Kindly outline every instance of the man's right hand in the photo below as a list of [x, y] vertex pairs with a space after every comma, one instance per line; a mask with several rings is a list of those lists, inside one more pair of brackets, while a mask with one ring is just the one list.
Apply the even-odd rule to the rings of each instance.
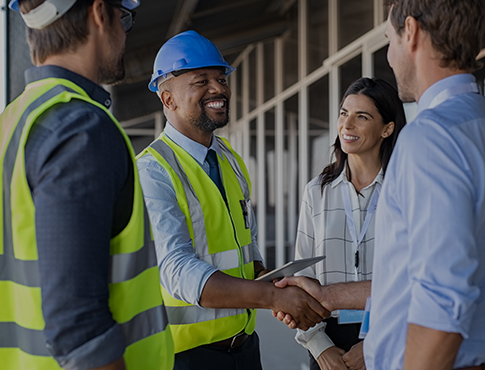
[[289, 276], [291, 277], [286, 277], [279, 281], [275, 283], [275, 287], [283, 288], [289, 286], [297, 286], [305, 291], [313, 297], [323, 306], [329, 311], [332, 311], [334, 308], [330, 304], [327, 298], [325, 293], [326, 287], [321, 285], [318, 280], [302, 276]]
[[321, 353], [317, 360], [318, 366], [319, 364], [320, 369], [325, 370], [348, 370], [348, 369], [343, 360], [342, 357], [345, 353], [344, 350], [334, 346], [327, 349]]
[[295, 327], [305, 331], [314, 326], [323, 319], [330, 316], [330, 312], [323, 307], [319, 302], [299, 287], [289, 286], [287, 288], [275, 290], [272, 310], [275, 312], [284, 312], [290, 315], [295, 323]]

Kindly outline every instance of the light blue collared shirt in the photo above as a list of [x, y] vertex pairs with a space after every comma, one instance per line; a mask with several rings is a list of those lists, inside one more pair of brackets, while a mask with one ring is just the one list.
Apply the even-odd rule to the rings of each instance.
[[[464, 338], [453, 368], [485, 364], [485, 99], [477, 93], [471, 92], [456, 94], [464, 86], [476, 82], [472, 75], [460, 74], [441, 80], [430, 87], [422, 96], [418, 104], [419, 116], [402, 130], [387, 170], [376, 214], [376, 236], [370, 329], [363, 346], [367, 370], [402, 370], [408, 323], [414, 324], [441, 331], [460, 333]], [[448, 93], [439, 94], [448, 89]]]
[[[198, 259], [193, 247], [185, 217], [177, 202], [177, 197], [170, 176], [150, 153], [138, 159], [137, 164], [144, 196], [152, 225], [157, 255], [161, 283], [171, 296], [180, 300], [199, 306], [200, 297], [206, 282], [212, 274], [218, 270], [213, 266]], [[205, 160], [208, 150], [212, 148], [223, 161], [222, 150], [214, 136], [210, 148], [204, 146], [186, 137], [167, 122], [164, 133], [173, 141], [189, 153], [201, 166], [209, 176], [210, 164]], [[263, 261], [256, 242], [257, 229], [255, 217], [251, 217], [251, 229], [253, 254], [254, 260]]]

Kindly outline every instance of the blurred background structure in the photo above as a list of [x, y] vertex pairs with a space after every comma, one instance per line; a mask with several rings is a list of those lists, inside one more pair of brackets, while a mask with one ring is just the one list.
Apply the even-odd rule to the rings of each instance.
[[[161, 105], [156, 95], [147, 89], [152, 72], [153, 61], [161, 45], [176, 33], [192, 29], [213, 41], [219, 48], [228, 62], [238, 68], [229, 78], [232, 95], [229, 125], [217, 133], [228, 138], [234, 147], [243, 157], [249, 168], [253, 184], [252, 200], [258, 223], [258, 242], [269, 269], [279, 266], [292, 259], [301, 197], [306, 183], [321, 172], [330, 159], [331, 147], [337, 134], [338, 103], [348, 84], [362, 76], [374, 76], [382, 78], [395, 86], [395, 80], [386, 60], [388, 42], [384, 35], [387, 12], [384, 0], [142, 0], [137, 12], [135, 26], [128, 35], [125, 60], [126, 78], [120, 85], [106, 87], [113, 95], [112, 111], [125, 128], [138, 152], [160, 134], [165, 123]], [[24, 87], [24, 70], [31, 66], [23, 21], [17, 13], [7, 9], [8, 0], [0, 0], [0, 106], [0, 111], [20, 94]], [[307, 352], [293, 341], [294, 333], [271, 317], [271, 313], [266, 311], [257, 318], [265, 369], [307, 369]], [[476, 73], [482, 94], [484, 90], [485, 68]], [[415, 116], [416, 104], [408, 104], [406, 110], [409, 120]], [[485, 61], [485, 48], [478, 58]]]
[[[301, 197], [305, 184], [330, 161], [331, 147], [337, 133], [338, 103], [347, 86], [360, 76], [377, 76], [395, 85], [395, 80], [386, 60], [387, 42], [384, 33], [387, 10], [383, 0], [143, 0], [137, 10], [135, 27], [128, 35], [125, 62], [127, 74], [123, 83], [106, 88], [114, 95], [112, 110], [130, 136], [137, 152], [147, 145], [162, 131], [165, 121], [158, 97], [147, 89], [155, 54], [165, 41], [179, 32], [192, 29], [212, 40], [219, 48], [228, 62], [238, 68], [229, 78], [232, 94], [230, 124], [217, 133], [228, 138], [247, 163], [253, 182], [253, 203], [259, 227], [258, 243], [269, 267], [279, 266], [292, 258]], [[0, 48], [4, 50], [0, 55], [0, 110], [20, 94], [24, 86], [24, 70], [31, 65], [25, 37], [25, 27], [19, 15], [7, 8], [8, 0], [0, 0]], [[410, 120], [415, 113], [415, 103], [405, 106]], [[483, 93], [484, 69], [476, 73]], [[479, 56], [485, 61], [485, 49]]]

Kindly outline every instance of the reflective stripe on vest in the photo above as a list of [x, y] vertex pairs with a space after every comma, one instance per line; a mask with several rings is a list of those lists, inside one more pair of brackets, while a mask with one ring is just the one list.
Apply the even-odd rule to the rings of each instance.
[[[221, 177], [226, 190], [227, 204], [223, 204], [222, 197], [210, 206], [206, 200], [206, 207], [215, 207], [204, 210], [210, 214], [216, 212], [227, 214], [219, 220], [223, 223], [215, 227], [231, 229], [226, 234], [224, 244], [227, 250], [217, 250], [217, 242], [212, 240], [212, 251], [209, 247], [206, 221], [202, 204], [197, 194], [207, 194], [213, 184], [209, 177], [190, 155], [163, 134], [161, 138], [152, 143], [140, 156], [148, 152], [167, 170], [172, 180], [179, 204], [185, 214], [195, 251], [199, 259], [210, 264], [219, 270], [241, 278], [254, 277], [253, 254], [250, 230], [244, 228], [244, 223], [233, 219], [235, 213], [240, 212], [242, 218], [242, 210], [239, 201], [242, 197], [248, 201], [250, 197], [249, 182], [234, 153], [221, 137], [217, 139], [226, 161], [221, 168]], [[221, 309], [201, 308], [178, 300], [172, 297], [162, 288], [174, 340], [176, 353], [205, 344], [229, 338], [243, 330], [250, 334], [254, 331], [256, 310], [236, 309]], [[225, 187], [229, 177], [233, 179], [230, 188]], [[191, 180], [199, 186], [196, 191]], [[244, 245], [239, 245], [239, 240], [245, 241]], [[233, 208], [229, 210], [231, 203]]]
[[[68, 80], [50, 78], [29, 84], [23, 94], [7, 107], [0, 117], [0, 167], [2, 174], [0, 185], [2, 189], [2, 219], [0, 223], [0, 292], [2, 299], [0, 306], [0, 363], [8, 368], [61, 369], [46, 350], [46, 339], [43, 332], [44, 324], [41, 306], [41, 296], [35, 237], [35, 210], [25, 175], [24, 158], [24, 148], [31, 128], [37, 117], [55, 104], [68, 102], [73, 99], [80, 99], [105, 111], [120, 131], [133, 158], [134, 153], [128, 138], [112, 115], [107, 109], [89, 98], [81, 88]], [[110, 308], [114, 319], [119, 323], [127, 348], [124, 356], [127, 369], [137, 369], [141, 363], [144, 369], [171, 369], [173, 365], [173, 346], [166, 313], [160, 293], [158, 271], [148, 216], [143, 199], [134, 162], [135, 179], [132, 215], [126, 227], [111, 242]]]

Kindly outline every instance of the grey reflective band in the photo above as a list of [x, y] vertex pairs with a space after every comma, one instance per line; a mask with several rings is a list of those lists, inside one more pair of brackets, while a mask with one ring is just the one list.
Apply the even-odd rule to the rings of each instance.
[[75, 4], [77, 0], [45, 0], [44, 2], [35, 8], [24, 14], [20, 12], [23, 19], [26, 24], [29, 28], [38, 29], [42, 29], [46, 27], [54, 22], [61, 17]]
[[193, 227], [194, 239], [194, 244], [196, 247], [196, 251], [199, 256], [208, 256], [209, 252], [207, 238], [205, 230], [205, 220], [203, 215], [202, 208], [197, 196], [180, 163], [175, 154], [168, 144], [167, 144], [162, 140], [157, 140], [150, 146], [164, 158], [180, 180], [183, 186], [189, 207], [188, 206]]
[[[220, 270], [225, 271], [230, 269], [239, 268], [239, 258], [237, 249], [230, 250], [214, 253], [210, 255], [200, 256], [199, 255], [199, 259], [216, 267]], [[243, 258], [244, 265], [253, 261], [252, 243], [241, 247]]]
[[0, 255], [0, 281], [11, 281], [23, 286], [34, 288], [40, 287], [40, 281], [37, 260], [27, 260], [29, 261], [15, 259], [13, 255], [6, 254], [4, 255]]
[[[38, 356], [52, 356], [48, 351], [46, 347], [46, 338], [42, 330], [27, 329], [13, 322], [0, 322], [0, 348], [18, 348], [22, 351], [31, 355]], [[128, 346], [138, 341], [166, 330], [168, 323], [168, 316], [164, 306], [161, 305], [142, 312], [134, 317], [129, 321], [120, 325], [125, 341], [125, 345]]]
[[236, 175], [243, 193], [245, 200], [249, 200], [250, 196], [249, 187], [246, 178], [243, 173], [240, 167], [239, 163], [234, 155], [231, 150], [227, 147], [222, 139], [216, 136], [218, 142], [224, 155], [229, 162]]
[[13, 322], [0, 322], [0, 348], [18, 348], [26, 353], [37, 356], [51, 356], [47, 350], [46, 345], [46, 339], [42, 330], [27, 329]]
[[31, 287], [39, 287], [39, 282], [38, 271], [36, 261], [28, 261], [18, 260], [14, 258], [13, 242], [12, 218], [11, 211], [12, 207], [11, 202], [11, 188], [13, 171], [19, 148], [21, 138], [27, 119], [33, 111], [64, 91], [75, 93], [75, 91], [66, 87], [58, 85], [49, 90], [44, 94], [31, 103], [23, 113], [15, 129], [9, 142], [5, 153], [3, 167], [3, 240], [4, 254], [0, 256], [0, 280], [5, 281], [12, 281], [19, 284]]
[[111, 263], [112, 263], [110, 283], [118, 283], [130, 280], [149, 268], [156, 266], [156, 257], [154, 244], [151, 238], [148, 215], [144, 205], [144, 246], [136, 252], [115, 254], [111, 256]]
[[214, 320], [217, 319], [247, 313], [246, 309], [206, 309], [195, 306], [180, 306], [176, 307], [172, 306], [165, 306], [169, 317], [170, 325], [185, 325]]
[[134, 317], [128, 322], [121, 324], [121, 328], [125, 339], [125, 345], [128, 346], [138, 341], [158, 333], [162, 332], [166, 329], [169, 322], [165, 306], [162, 304], [161, 306], [157, 306], [142, 312]]

